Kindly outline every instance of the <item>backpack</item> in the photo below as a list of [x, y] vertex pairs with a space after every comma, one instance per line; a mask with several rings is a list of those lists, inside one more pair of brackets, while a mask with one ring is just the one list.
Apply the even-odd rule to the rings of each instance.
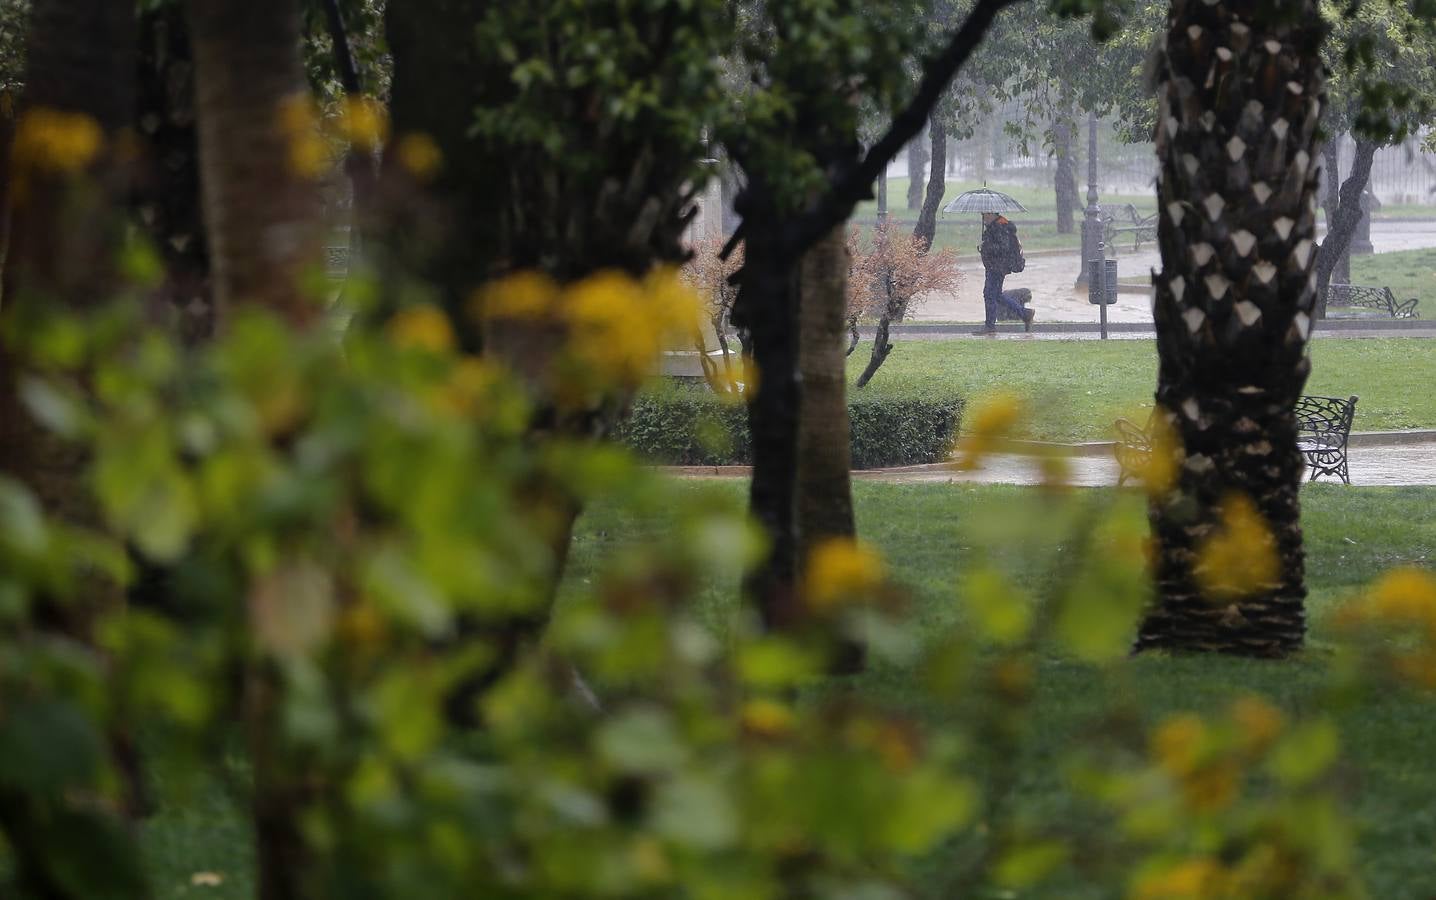
[[1011, 257], [1009, 265], [1010, 270], [1009, 274], [1022, 272], [1025, 268], [1025, 259], [1020, 241], [1017, 235], [1015, 226], [1011, 226], [1009, 233]]

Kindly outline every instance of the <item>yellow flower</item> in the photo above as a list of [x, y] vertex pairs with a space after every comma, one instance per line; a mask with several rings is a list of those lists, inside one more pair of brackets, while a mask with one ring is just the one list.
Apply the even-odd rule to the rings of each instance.
[[322, 175], [329, 167], [330, 153], [320, 132], [318, 111], [307, 93], [296, 93], [281, 101], [277, 113], [278, 126], [288, 143], [289, 164], [292, 171], [301, 177], [312, 178]]
[[1205, 856], [1186, 860], [1142, 878], [1136, 883], [1130, 896], [1135, 900], [1197, 900], [1219, 896], [1223, 870], [1218, 862]]
[[1186, 713], [1167, 718], [1154, 732], [1151, 738], [1150, 747], [1152, 755], [1160, 767], [1171, 776], [1182, 777], [1194, 771], [1199, 760], [1207, 737], [1207, 728], [1201, 718], [1194, 714]]
[[680, 268], [674, 266], [658, 266], [643, 279], [643, 288], [661, 329], [669, 337], [679, 337], [686, 340], [699, 326], [701, 312], [703, 305], [701, 298], [682, 277]]
[[395, 345], [405, 349], [421, 349], [437, 355], [451, 351], [455, 345], [455, 339], [447, 317], [443, 311], [430, 304], [409, 307], [395, 315], [386, 326], [386, 332]]
[[18, 123], [12, 151], [15, 168], [20, 171], [30, 168], [57, 173], [74, 173], [90, 165], [98, 155], [103, 143], [103, 134], [97, 122], [85, 114], [45, 108], [35, 108], [24, 114]]
[[779, 737], [791, 732], [795, 722], [795, 717], [791, 709], [786, 705], [768, 698], [757, 698], [744, 703], [740, 716], [743, 729], [749, 733], [764, 737]]
[[568, 289], [562, 302], [562, 311], [572, 327], [569, 351], [572, 355], [595, 374], [625, 385], [635, 385], [648, 375], [662, 348], [662, 325], [640, 287], [633, 279], [619, 272], [600, 272], [579, 282]]
[[1194, 574], [1208, 596], [1216, 600], [1235, 600], [1269, 588], [1278, 580], [1280, 569], [1274, 539], [1267, 524], [1253, 502], [1246, 495], [1232, 494], [1221, 505], [1221, 518], [1216, 531], [1204, 541], [1197, 551], [1197, 564]]
[[476, 291], [470, 302], [470, 313], [478, 318], [527, 320], [541, 318], [554, 310], [558, 296], [558, 287], [552, 279], [540, 272], [521, 272], [507, 276]]
[[367, 98], [346, 97], [341, 104], [338, 124], [340, 132], [346, 139], [356, 147], [363, 150], [372, 150], [382, 145], [388, 135], [388, 120], [386, 111], [377, 101]]
[[994, 450], [1025, 414], [1024, 403], [1016, 394], [1006, 390], [996, 392], [979, 401], [963, 416], [961, 424], [962, 435], [957, 446], [960, 455], [957, 465], [959, 469], [974, 469], [980, 466], [982, 457]]
[[400, 138], [396, 149], [397, 159], [400, 165], [413, 176], [422, 181], [427, 181], [436, 174], [442, 165], [442, 153], [433, 138], [428, 135], [420, 133], [409, 133]]
[[1151, 450], [1136, 475], [1141, 479], [1150, 495], [1159, 496], [1168, 493], [1176, 483], [1182, 454], [1180, 437], [1172, 426], [1165, 411], [1159, 406], [1150, 420], [1149, 429], [1151, 441]]
[[1245, 696], [1234, 701], [1230, 709], [1230, 716], [1239, 733], [1242, 743], [1249, 748], [1258, 752], [1270, 746], [1284, 729], [1285, 723], [1282, 713], [1265, 699], [1255, 696]]
[[1436, 576], [1426, 570], [1413, 567], [1401, 567], [1387, 572], [1373, 587], [1363, 601], [1364, 611], [1368, 617], [1382, 620], [1428, 624], [1436, 622]]
[[440, 387], [435, 399], [440, 409], [455, 415], [469, 415], [477, 411], [483, 397], [500, 379], [500, 372], [494, 364], [479, 357], [463, 356], [455, 364], [447, 381]]
[[883, 583], [885, 576], [885, 566], [879, 554], [860, 542], [849, 538], [831, 538], [819, 544], [810, 552], [806, 572], [805, 585], [807, 601], [814, 607], [821, 609], [834, 607], [848, 600], [860, 597], [871, 592]]

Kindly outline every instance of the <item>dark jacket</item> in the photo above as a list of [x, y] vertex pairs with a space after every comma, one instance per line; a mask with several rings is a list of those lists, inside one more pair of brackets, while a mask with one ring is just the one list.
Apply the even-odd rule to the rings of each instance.
[[980, 255], [985, 268], [1005, 274], [1020, 271], [1023, 267], [1022, 255], [1015, 225], [1004, 217], [1000, 216], [995, 221], [984, 227], [980, 248]]

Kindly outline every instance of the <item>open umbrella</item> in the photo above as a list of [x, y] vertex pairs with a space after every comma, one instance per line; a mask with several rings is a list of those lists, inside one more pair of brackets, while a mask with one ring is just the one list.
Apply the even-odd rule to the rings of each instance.
[[944, 207], [944, 212], [999, 213], [1014, 211], [1027, 211], [1016, 199], [1006, 194], [986, 187], [967, 191], [961, 194]]

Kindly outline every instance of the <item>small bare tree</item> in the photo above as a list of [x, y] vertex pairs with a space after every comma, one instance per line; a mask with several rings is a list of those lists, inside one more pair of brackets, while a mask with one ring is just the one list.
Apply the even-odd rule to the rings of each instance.
[[900, 320], [931, 291], [956, 291], [963, 279], [954, 251], [946, 249], [925, 249], [921, 238], [900, 231], [896, 234], [888, 222], [880, 222], [868, 242], [863, 242], [855, 230], [848, 238], [853, 261], [849, 295], [850, 354], [857, 348], [857, 319], [877, 319], [878, 324], [870, 361], [855, 385], [860, 388], [866, 386], [894, 348], [889, 338], [891, 322]]
[[[694, 341], [706, 379], [716, 392], [725, 393], [734, 390], [738, 378], [735, 370], [740, 371], [742, 366], [734, 366], [733, 351], [728, 340], [729, 318], [738, 290], [731, 278], [744, 264], [741, 245], [724, 260], [720, 254], [725, 242], [719, 238], [701, 238], [691, 244], [691, 256], [682, 271], [684, 279], [702, 298], [722, 356], [723, 370], [721, 376], [707, 355], [706, 339], [695, 330]], [[746, 333], [740, 329], [737, 334], [740, 346], [739, 351], [745, 361], [749, 354]]]

